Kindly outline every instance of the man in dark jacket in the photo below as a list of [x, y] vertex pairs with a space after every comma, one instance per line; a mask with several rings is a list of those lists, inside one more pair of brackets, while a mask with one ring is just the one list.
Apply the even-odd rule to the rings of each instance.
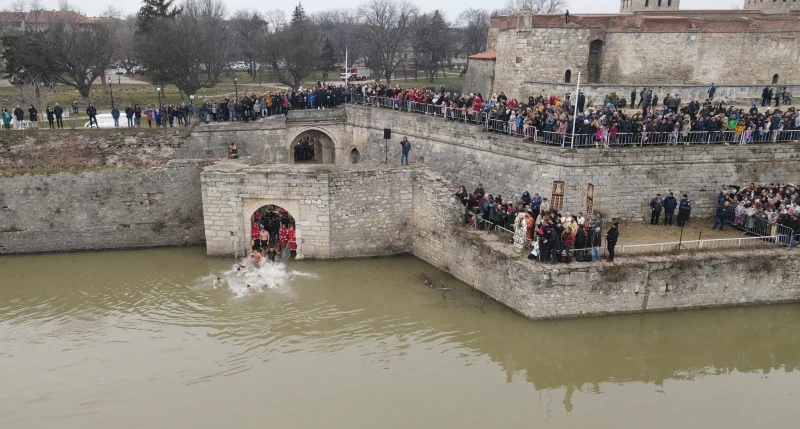
[[672, 192], [669, 192], [668, 196], [664, 200], [664, 208], [665, 214], [664, 225], [672, 225], [674, 212], [677, 207], [678, 203], [676, 198], [674, 197]]
[[609, 256], [607, 260], [609, 262], [613, 262], [614, 258], [614, 249], [616, 245], [619, 235], [618, 222], [614, 222], [612, 226], [607, 233], [606, 239], [607, 243], [607, 248]]
[[55, 116], [57, 128], [61, 129], [62, 127], [63, 129], [63, 120], [62, 122], [63, 109], [57, 102], [54, 108], [53, 112]]
[[20, 130], [25, 128], [24, 127], [24, 112], [20, 105], [17, 105], [13, 111], [13, 115], [16, 121], [16, 129]]
[[631, 108], [634, 108], [636, 101], [637, 94], [635, 88], [631, 93], [631, 97], [630, 104]]
[[89, 120], [90, 130], [92, 127], [92, 123], [97, 126], [98, 130], [99, 129], [99, 125], [96, 118], [97, 112], [96, 108], [90, 103], [87, 108], [86, 112], [89, 118]]
[[713, 226], [712, 225], [712, 230], [716, 229], [717, 225], [719, 225], [719, 230], [722, 231], [725, 223], [729, 221], [733, 220], [733, 211], [731, 207], [729, 207], [729, 203], [726, 199], [723, 204], [717, 208], [716, 213], [716, 220]]
[[679, 204], [679, 211], [677, 219], [677, 226], [684, 227], [687, 220], [689, 219], [691, 211], [691, 204], [688, 198], [687, 194], [683, 194], [683, 198], [681, 200]]
[[658, 225], [661, 212], [664, 205], [664, 202], [659, 192], [654, 198], [650, 200], [649, 206], [651, 210], [651, 214], [650, 225]]
[[592, 263], [599, 259], [599, 250], [601, 246], [602, 230], [600, 226], [594, 226], [591, 233], [589, 237], [589, 245], [591, 248]]
[[769, 105], [770, 95], [770, 89], [767, 85], [762, 91], [761, 100], [761, 106], [764, 107]]
[[128, 105], [125, 110], [125, 114], [127, 119], [127, 123], [128, 127], [133, 127], [133, 120], [134, 112], [133, 108], [129, 105]]

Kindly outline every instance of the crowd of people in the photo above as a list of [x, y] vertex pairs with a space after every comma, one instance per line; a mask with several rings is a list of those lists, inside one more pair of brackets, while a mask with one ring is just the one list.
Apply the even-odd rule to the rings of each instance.
[[252, 252], [249, 256], [258, 264], [265, 258], [270, 261], [274, 261], [279, 257], [286, 259], [296, 257], [297, 244], [294, 219], [285, 209], [272, 205], [261, 208], [254, 213], [251, 219], [251, 246]]
[[[479, 93], [462, 94], [446, 91], [444, 87], [403, 89], [398, 85], [390, 86], [382, 84], [355, 84], [348, 87], [350, 96], [358, 94], [360, 102], [398, 109], [426, 106], [423, 112], [451, 119], [458, 119], [486, 124], [490, 131], [498, 131], [528, 138], [537, 138], [546, 143], [559, 144], [575, 132], [577, 146], [606, 147], [610, 145], [716, 143], [735, 143], [746, 144], [793, 140], [800, 136], [800, 116], [793, 106], [781, 111], [778, 101], [775, 107], [760, 110], [753, 102], [748, 110], [714, 100], [715, 86], [709, 87], [709, 97], [703, 101], [693, 100], [684, 104], [679, 94], [667, 94], [662, 98], [650, 88], [632, 92], [630, 103], [613, 92], [606, 95], [599, 106], [592, 106], [590, 99], [580, 91], [575, 99], [569, 93], [562, 97], [530, 96], [526, 101], [509, 98], [502, 92], [485, 97]], [[776, 91], [780, 100], [786, 95], [783, 91]], [[771, 97], [772, 88], [765, 88], [767, 95]]]
[[[561, 213], [552, 207], [547, 198], [543, 198], [536, 192], [532, 197], [528, 191], [507, 201], [500, 195], [494, 196], [485, 192], [481, 184], [472, 192], [468, 192], [463, 185], [454, 193], [465, 208], [465, 221], [476, 228], [491, 231], [497, 226], [513, 232], [513, 247], [517, 253], [530, 252], [528, 257], [541, 262], [562, 263], [571, 263], [574, 256], [575, 261], [584, 262], [600, 260], [605, 220], [601, 214], [597, 213], [593, 216], [586, 216], [580, 211], [576, 216], [568, 212]], [[614, 251], [619, 235], [618, 223], [614, 222], [605, 233], [607, 261], [614, 262]]]
[[315, 147], [316, 139], [313, 137], [305, 136], [297, 140], [294, 145], [294, 160], [297, 162], [310, 161], [315, 159]]
[[[773, 236], [778, 233], [785, 234], [790, 228], [796, 236], [800, 231], [800, 190], [793, 184], [751, 184], [732, 185], [720, 191], [715, 212], [716, 221], [712, 229], [723, 229], [726, 223], [743, 230], [757, 232], [761, 235]], [[789, 246], [793, 244], [793, 237], [789, 237]], [[778, 232], [778, 226], [787, 227]]]

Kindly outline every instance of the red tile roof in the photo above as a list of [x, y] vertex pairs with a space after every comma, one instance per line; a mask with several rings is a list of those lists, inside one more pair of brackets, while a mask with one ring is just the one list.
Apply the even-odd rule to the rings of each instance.
[[472, 55], [467, 58], [471, 59], [490, 60], [495, 60], [497, 56], [497, 55], [496, 51], [486, 51], [488, 52], [484, 52]]

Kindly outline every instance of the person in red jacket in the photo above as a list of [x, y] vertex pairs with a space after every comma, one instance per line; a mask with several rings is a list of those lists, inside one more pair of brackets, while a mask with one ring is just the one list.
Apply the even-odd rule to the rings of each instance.
[[254, 251], [256, 242], [259, 238], [260, 228], [257, 222], [254, 222], [251, 228], [251, 247]]
[[291, 253], [291, 257], [296, 257], [297, 242], [296, 241], [296, 233], [294, 227], [294, 225], [289, 225], [288, 231], [289, 247]]
[[288, 225], [282, 224], [279, 231], [279, 250], [281, 253], [287, 250], [288, 242], [289, 244], [289, 234]]
[[575, 238], [570, 229], [565, 229], [565, 230], [562, 236], [562, 248], [566, 253], [566, 263], [571, 263], [571, 259], [570, 248], [573, 244], [575, 240]]

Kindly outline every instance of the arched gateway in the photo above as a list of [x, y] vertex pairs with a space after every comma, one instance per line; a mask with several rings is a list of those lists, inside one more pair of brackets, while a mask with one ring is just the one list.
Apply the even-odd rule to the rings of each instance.
[[336, 153], [341, 146], [335, 136], [322, 128], [316, 127], [306, 127], [297, 131], [290, 136], [288, 144], [288, 159], [290, 164], [299, 164], [303, 163], [316, 164], [336, 164]]

